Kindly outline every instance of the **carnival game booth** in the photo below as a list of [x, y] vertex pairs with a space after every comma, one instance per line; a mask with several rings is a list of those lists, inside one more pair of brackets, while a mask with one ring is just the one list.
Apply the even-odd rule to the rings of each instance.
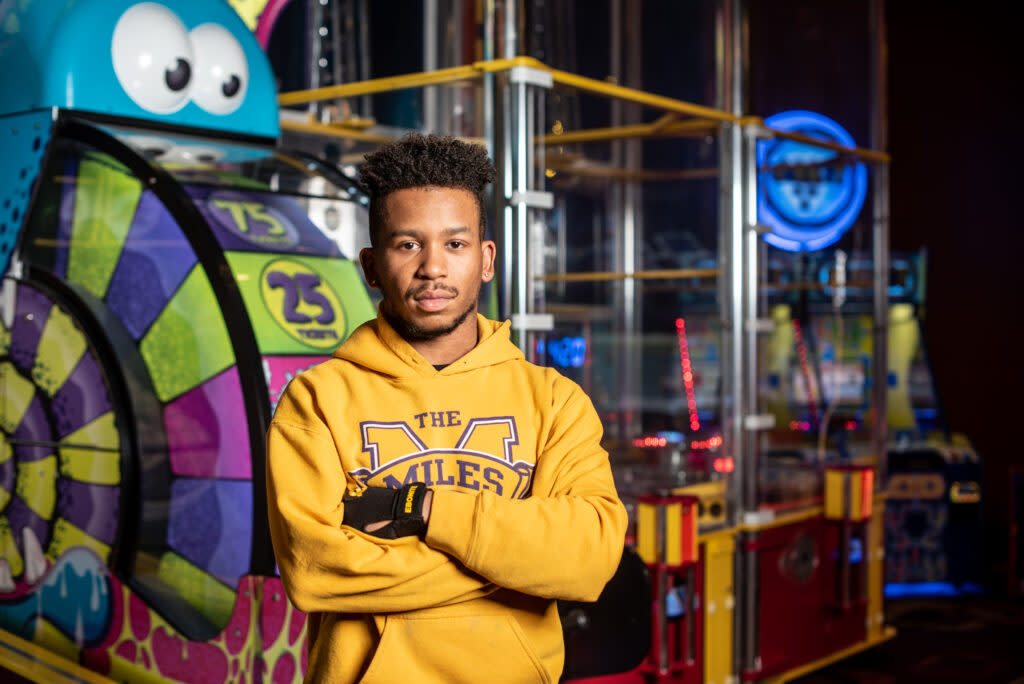
[[357, 325], [373, 315], [373, 306], [346, 244], [322, 231], [324, 208], [334, 206], [355, 235], [366, 212], [349, 178], [316, 158], [275, 150], [280, 131], [273, 74], [253, 36], [227, 3], [202, 0], [152, 2], [81, 1], [5, 4], [0, 10], [5, 39], [0, 64], [5, 74], [20, 74], [20, 85], [0, 92], [3, 196], [0, 241], [0, 588], [0, 668], [48, 680], [68, 672], [87, 680], [232, 682], [271, 674], [276, 682], [300, 678], [304, 660], [304, 617], [289, 606], [276, 573], [265, 516], [264, 433], [277, 398], [292, 376], [323, 360]]
[[[617, 486], [632, 515], [623, 565], [597, 603], [561, 605], [567, 647], [565, 679], [583, 682], [674, 682], [783, 681], [883, 641], [894, 634], [885, 624], [882, 600], [886, 422], [873, 417], [886, 414], [888, 302], [887, 155], [857, 146], [838, 123], [805, 111], [767, 119], [743, 117], [554, 69], [534, 59], [519, 57], [281, 95], [288, 106], [351, 99], [397, 90], [439, 87], [465, 111], [494, 111], [493, 127], [467, 125], [464, 115], [447, 129], [490, 145], [499, 171], [490, 223], [502, 268], [498, 287], [484, 303], [492, 314], [511, 319], [515, 338], [529, 360], [556, 367], [588, 391], [602, 419]], [[288, 117], [281, 126], [310, 145], [367, 135], [375, 127]], [[833, 322], [854, 315], [846, 298], [852, 284], [859, 288], [855, 314], [870, 322], [854, 350], [833, 324], [803, 328], [799, 314], [810, 305]]]

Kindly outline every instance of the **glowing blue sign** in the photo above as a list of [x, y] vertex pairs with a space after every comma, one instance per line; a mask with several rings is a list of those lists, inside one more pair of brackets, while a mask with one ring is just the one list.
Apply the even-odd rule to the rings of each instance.
[[[758, 221], [772, 230], [765, 235], [766, 242], [781, 249], [796, 252], [818, 250], [835, 242], [853, 223], [863, 207], [867, 190], [867, 170], [863, 163], [851, 164], [843, 160], [836, 151], [782, 138], [758, 142], [757, 155], [759, 192], [758, 197]], [[835, 121], [814, 112], [795, 110], [778, 114], [765, 120], [765, 124], [775, 130], [798, 133], [849, 147], [856, 146], [852, 136]]]
[[582, 337], [564, 337], [564, 338], [547, 341], [541, 339], [537, 341], [537, 350], [539, 354], [548, 354], [554, 366], [565, 368], [577, 368], [583, 366], [586, 356], [586, 339]]

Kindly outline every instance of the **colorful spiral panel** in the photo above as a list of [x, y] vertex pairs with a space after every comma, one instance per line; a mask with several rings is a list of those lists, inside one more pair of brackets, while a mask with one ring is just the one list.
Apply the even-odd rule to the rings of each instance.
[[[0, 626], [31, 639], [40, 630], [50, 630], [83, 644], [103, 634], [107, 586], [88, 568], [107, 563], [116, 536], [119, 517], [119, 488], [122, 482], [120, 439], [107, 376], [77, 320], [45, 291], [9, 277], [3, 283], [3, 295], [15, 305], [0, 326], [0, 604]], [[77, 603], [70, 596], [83, 597]]]
[[56, 264], [57, 275], [93, 294], [123, 324], [144, 363], [155, 397], [160, 404], [166, 437], [169, 491], [166, 549], [159, 556], [158, 576], [215, 625], [223, 625], [230, 618], [238, 581], [249, 570], [253, 517], [251, 453], [242, 392], [229, 335], [219, 304], [188, 240], [162, 203], [133, 176], [109, 158], [98, 154], [70, 160], [73, 167], [64, 172]]

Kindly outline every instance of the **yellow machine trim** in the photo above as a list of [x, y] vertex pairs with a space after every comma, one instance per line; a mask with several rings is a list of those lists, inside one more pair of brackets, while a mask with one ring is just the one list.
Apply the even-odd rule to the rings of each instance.
[[109, 679], [45, 649], [4, 630], [0, 631], [0, 674], [4, 669], [32, 681], [44, 684], [113, 684], [114, 680]]
[[[665, 518], [665, 545], [664, 562], [670, 565], [680, 565], [683, 557], [682, 540], [682, 504], [674, 503], [662, 507], [662, 514]], [[687, 555], [691, 558], [695, 555], [691, 553]]]
[[735, 538], [731, 533], [709, 535], [704, 543], [704, 678], [705, 684], [725, 684], [732, 675], [734, 607], [734, 564]]
[[846, 511], [845, 508], [846, 499], [844, 490], [844, 486], [846, 479], [844, 471], [827, 470], [825, 476], [825, 518], [832, 520], [840, 520], [845, 518]]
[[637, 551], [644, 563], [651, 564], [657, 562], [657, 507], [649, 504], [641, 503], [637, 507]]
[[867, 537], [865, 545], [868, 552], [867, 605], [867, 639], [877, 639], [882, 636], [884, 619], [884, 506], [876, 506], [868, 526]]
[[762, 684], [783, 684], [825, 667], [831, 664], [884, 642], [896, 636], [897, 632], [894, 627], [886, 627], [876, 639], [869, 638], [850, 647], [834, 652], [827, 656], [776, 676], [761, 680]]
[[822, 515], [824, 511], [824, 506], [813, 506], [797, 511], [780, 515], [770, 520], [763, 522], [749, 523], [745, 523], [739, 526], [739, 531], [753, 532], [785, 526], [811, 519]]

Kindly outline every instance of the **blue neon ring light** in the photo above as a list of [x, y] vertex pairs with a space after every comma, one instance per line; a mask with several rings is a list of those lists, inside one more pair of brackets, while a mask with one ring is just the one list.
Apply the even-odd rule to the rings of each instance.
[[[764, 236], [768, 243], [783, 250], [796, 252], [822, 249], [838, 240], [854, 222], [862, 209], [867, 193], [867, 168], [862, 162], [842, 170], [839, 184], [826, 181], [795, 181], [778, 178], [769, 171], [759, 171], [758, 221], [772, 230]], [[764, 120], [768, 127], [785, 132], [796, 132], [850, 147], [856, 146], [852, 136], [835, 121], [816, 112], [794, 110], [777, 114]], [[836, 156], [835, 152], [793, 141], [779, 139], [759, 142], [757, 149], [757, 168], [784, 163], [803, 163], [827, 160]], [[798, 205], [806, 199], [797, 197], [801, 190], [814, 196], [820, 189], [824, 191], [814, 207]]]

